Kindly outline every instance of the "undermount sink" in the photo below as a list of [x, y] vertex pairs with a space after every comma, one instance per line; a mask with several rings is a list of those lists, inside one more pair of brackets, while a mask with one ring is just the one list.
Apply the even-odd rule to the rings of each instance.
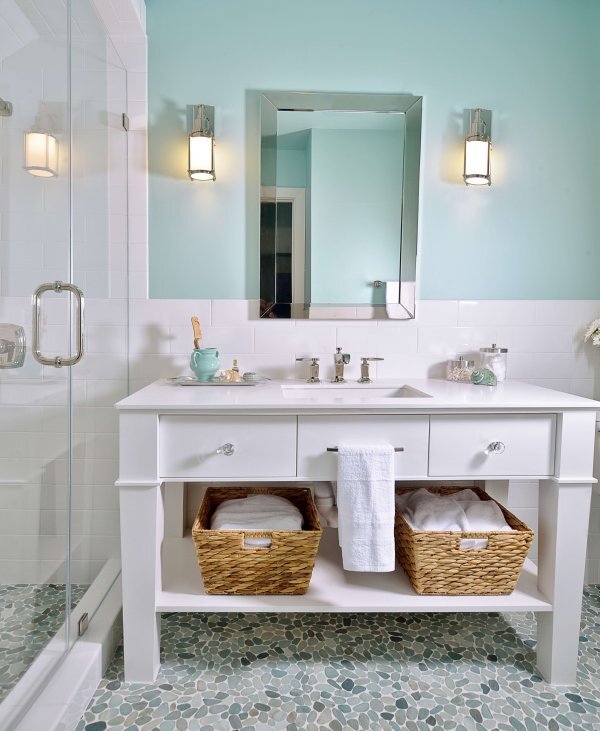
[[285, 398], [294, 399], [310, 398], [326, 399], [337, 398], [348, 399], [375, 400], [385, 398], [431, 398], [430, 395], [408, 385], [394, 386], [379, 386], [375, 384], [308, 384], [282, 386], [282, 391]]

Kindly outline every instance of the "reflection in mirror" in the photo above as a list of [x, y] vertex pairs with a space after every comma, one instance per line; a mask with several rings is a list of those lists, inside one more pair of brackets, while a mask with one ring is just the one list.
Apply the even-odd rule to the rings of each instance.
[[365, 95], [281, 92], [261, 94], [260, 315], [269, 318], [346, 318], [385, 317], [405, 319], [414, 317], [419, 168], [420, 156], [421, 98], [407, 95]]

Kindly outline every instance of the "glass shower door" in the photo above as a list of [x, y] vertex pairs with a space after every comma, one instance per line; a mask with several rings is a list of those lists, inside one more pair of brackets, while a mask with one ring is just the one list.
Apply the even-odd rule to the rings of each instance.
[[113, 404], [128, 394], [127, 285], [128, 262], [127, 137], [123, 124], [127, 95], [127, 75], [91, 0], [2, 0], [0, 7], [0, 702], [5, 700], [18, 681], [43, 656], [46, 671], [76, 639], [78, 612], [71, 618], [71, 610], [101, 573], [106, 587], [118, 571], [119, 540], [118, 499], [114, 485], [117, 469], [117, 422]]
[[[64, 625], [66, 608], [71, 596], [68, 544], [69, 537], [71, 380], [68, 367], [56, 368], [52, 359], [71, 355], [72, 310], [68, 292], [53, 289], [45, 293], [39, 319], [39, 350], [52, 364], [47, 366], [32, 357], [32, 294], [41, 283], [71, 282], [70, 133], [68, 54], [69, 19], [66, 6], [58, 0], [35, 4], [21, 0], [7, 0], [0, 5], [0, 221], [0, 696], [3, 700], [47, 644], [49, 638]], [[24, 352], [19, 334], [25, 337]]]

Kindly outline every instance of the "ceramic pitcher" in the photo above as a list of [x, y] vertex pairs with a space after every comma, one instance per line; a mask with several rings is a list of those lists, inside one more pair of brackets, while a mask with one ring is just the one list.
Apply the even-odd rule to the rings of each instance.
[[217, 348], [207, 348], [203, 349], [196, 349], [191, 353], [190, 366], [199, 381], [207, 382], [211, 380], [220, 367], [219, 354]]

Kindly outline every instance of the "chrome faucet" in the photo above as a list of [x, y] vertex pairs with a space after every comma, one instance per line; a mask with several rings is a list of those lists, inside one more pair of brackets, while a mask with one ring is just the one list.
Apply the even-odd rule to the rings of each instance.
[[350, 362], [350, 354], [342, 353], [342, 349], [338, 347], [334, 356], [334, 360], [335, 376], [332, 383], [345, 383], [344, 374], [344, 366]]
[[310, 370], [310, 376], [307, 380], [308, 383], [312, 383], [317, 384], [321, 382], [319, 376], [319, 358], [311, 356], [312, 357], [302, 357], [296, 358], [296, 361], [311, 361]]

